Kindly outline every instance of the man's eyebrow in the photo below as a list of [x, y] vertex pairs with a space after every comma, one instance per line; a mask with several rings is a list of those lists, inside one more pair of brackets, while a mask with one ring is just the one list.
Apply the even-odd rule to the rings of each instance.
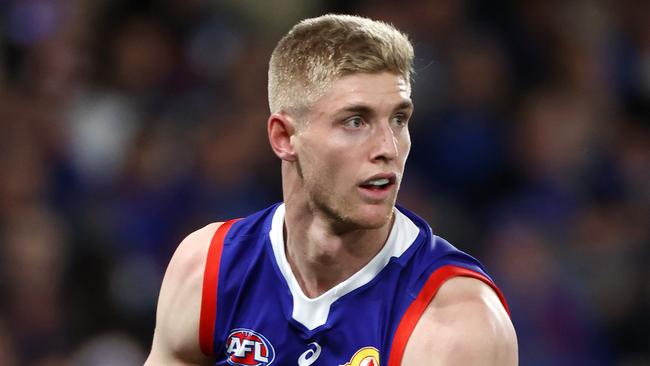
[[[349, 112], [361, 114], [373, 114], [374, 112], [372, 108], [366, 105], [360, 104], [353, 104], [342, 108], [339, 111], [339, 113], [344, 112]], [[393, 110], [398, 110], [413, 109], [413, 103], [409, 100], [405, 100], [396, 106]]]
[[410, 100], [405, 100], [396, 107], [395, 110], [413, 109], [414, 106], [412, 101]]
[[352, 104], [341, 109], [339, 112], [351, 112], [361, 114], [369, 114], [373, 113], [373, 109], [368, 106], [361, 104]]

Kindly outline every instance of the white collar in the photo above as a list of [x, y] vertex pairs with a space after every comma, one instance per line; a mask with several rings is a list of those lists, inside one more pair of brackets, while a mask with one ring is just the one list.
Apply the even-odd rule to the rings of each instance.
[[269, 235], [276, 261], [281, 272], [287, 283], [293, 299], [293, 306], [292, 317], [307, 328], [312, 330], [326, 323], [331, 304], [339, 298], [371, 281], [387, 264], [391, 257], [399, 257], [414, 241], [419, 233], [419, 228], [407, 217], [396, 208], [394, 209], [395, 219], [386, 243], [377, 255], [370, 260], [364, 267], [344, 281], [335, 286], [319, 296], [313, 299], [306, 296], [300, 287], [287, 260], [284, 245], [284, 229], [285, 205], [281, 204], [275, 210]]

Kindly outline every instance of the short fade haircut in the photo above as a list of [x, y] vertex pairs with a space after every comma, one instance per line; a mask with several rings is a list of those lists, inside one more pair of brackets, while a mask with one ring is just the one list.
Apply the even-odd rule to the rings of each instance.
[[308, 109], [327, 89], [332, 82], [344, 76], [355, 73], [375, 73], [386, 71], [402, 76], [408, 84], [413, 70], [414, 50], [407, 36], [389, 24], [357, 16], [328, 14], [320, 17], [303, 20], [294, 26], [279, 42], [273, 52], [269, 63], [268, 98], [271, 113], [286, 111], [292, 113], [301, 113]]

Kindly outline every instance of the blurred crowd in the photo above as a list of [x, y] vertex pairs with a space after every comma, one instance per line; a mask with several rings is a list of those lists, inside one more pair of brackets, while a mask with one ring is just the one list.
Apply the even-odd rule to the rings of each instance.
[[507, 297], [518, 334], [521, 365], [650, 365], [650, 3], [640, 0], [578, 0], [574, 1], [366, 0], [347, 1], [179, 0], [139, 1], [113, 0], [0, 0], [0, 366], [141, 365], [151, 343], [158, 290], [168, 261], [182, 237], [210, 222], [242, 216], [281, 200], [279, 162], [267, 145], [265, 124], [268, 113], [266, 89], [267, 61], [276, 42], [297, 20], [330, 12], [359, 14], [390, 22], [410, 35], [416, 49], [416, 71], [413, 95], [416, 107], [411, 126], [413, 146], [399, 202], [429, 220], [435, 232], [482, 260]]

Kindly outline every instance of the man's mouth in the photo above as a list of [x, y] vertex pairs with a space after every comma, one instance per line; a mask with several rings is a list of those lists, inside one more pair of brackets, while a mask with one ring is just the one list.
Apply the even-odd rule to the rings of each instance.
[[396, 178], [394, 174], [388, 174], [386, 175], [376, 176], [369, 179], [360, 184], [360, 187], [367, 189], [374, 190], [378, 190], [376, 191], [388, 189], [390, 187], [395, 184]]

